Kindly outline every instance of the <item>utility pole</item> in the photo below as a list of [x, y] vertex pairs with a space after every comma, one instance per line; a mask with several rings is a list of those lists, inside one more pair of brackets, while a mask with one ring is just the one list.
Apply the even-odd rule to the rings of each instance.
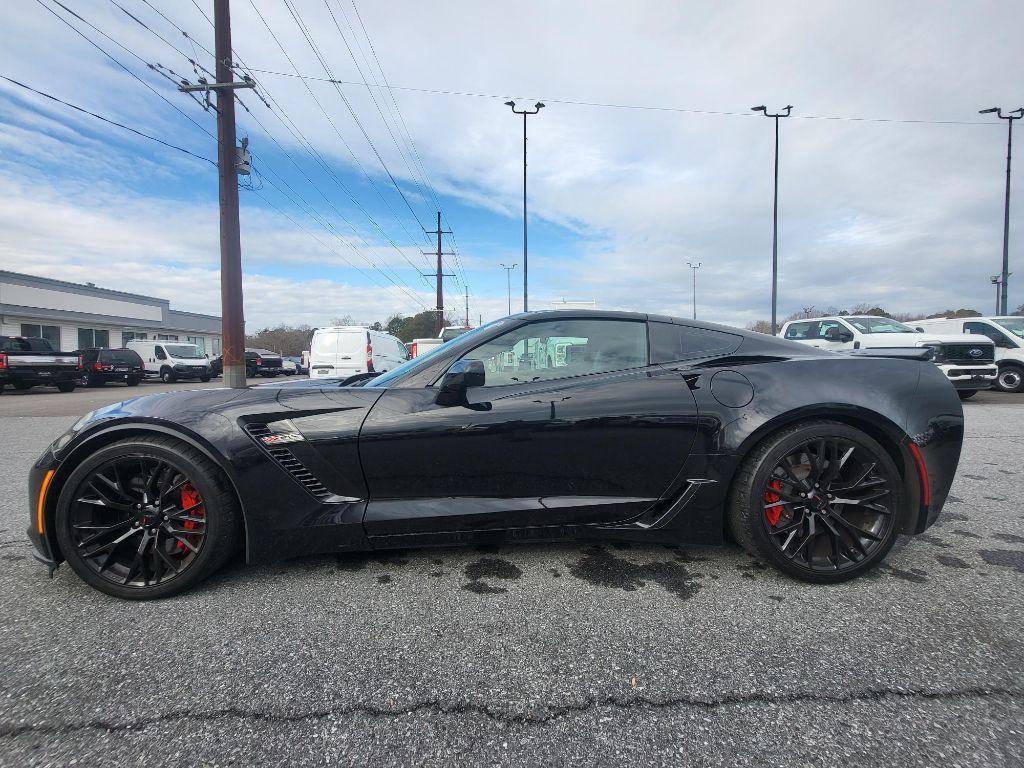
[[528, 263], [527, 210], [527, 116], [536, 114], [546, 105], [541, 102], [537, 102], [533, 110], [516, 110], [514, 100], [504, 103], [511, 107], [514, 114], [521, 114], [523, 118], [523, 258], [524, 262], [523, 277], [523, 312], [528, 311]]
[[778, 178], [779, 156], [779, 119], [790, 116], [792, 105], [787, 105], [784, 112], [769, 114], [765, 105], [751, 108], [756, 112], [761, 112], [765, 117], [774, 118], [775, 122], [774, 184], [773, 221], [772, 268], [771, 307], [771, 332], [773, 336], [777, 333], [777, 287], [778, 265], [777, 234], [778, 204]]
[[510, 267], [501, 262], [500, 266], [506, 270], [508, 300], [508, 314], [511, 315], [511, 298], [510, 275], [511, 271], [515, 269], [518, 263], [513, 263]]
[[453, 277], [456, 275], [443, 273], [442, 256], [454, 254], [450, 252], [443, 252], [442, 247], [442, 235], [452, 233], [447, 230], [442, 230], [441, 219], [441, 212], [437, 211], [437, 230], [426, 233], [436, 235], [437, 239], [436, 252], [423, 251], [424, 255], [436, 255], [436, 273], [427, 273], [423, 276], [436, 277], [436, 306], [435, 333], [440, 334], [444, 326], [443, 276]]
[[234, 89], [253, 87], [253, 82], [247, 77], [241, 82], [234, 81], [232, 53], [229, 0], [214, 0], [215, 51], [216, 61], [215, 74], [217, 82], [212, 84], [201, 79], [196, 86], [183, 81], [178, 90], [185, 92], [205, 91], [208, 103], [210, 91], [215, 91], [217, 96], [218, 163], [219, 179], [223, 382], [226, 387], [246, 388], [246, 373], [244, 355], [245, 336], [240, 239], [238, 179], [238, 151], [236, 147], [235, 100]]
[[1001, 108], [994, 107], [978, 111], [980, 114], [995, 113], [998, 118], [1007, 120], [1008, 126], [1004, 212], [1002, 264], [1000, 287], [1000, 296], [996, 314], [1003, 315], [1008, 314], [1008, 279], [1010, 275], [1009, 270], [1008, 247], [1011, 173], [1012, 141], [1013, 122], [1024, 116], [1024, 107], [1013, 110], [1004, 115]]
[[691, 269], [693, 281], [693, 319], [696, 320], [696, 272], [702, 265], [701, 261], [695, 265], [687, 261], [687, 266]]

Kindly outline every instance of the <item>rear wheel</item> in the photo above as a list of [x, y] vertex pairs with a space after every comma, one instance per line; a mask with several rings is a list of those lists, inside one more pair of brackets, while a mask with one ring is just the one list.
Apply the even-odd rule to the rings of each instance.
[[76, 383], [72, 381], [70, 382], [62, 382], [57, 384], [56, 386], [59, 392], [64, 393], [68, 393], [73, 392], [76, 387]]
[[885, 449], [871, 437], [851, 426], [834, 422], [819, 421], [796, 426], [765, 439], [743, 463], [732, 488], [728, 518], [733, 535], [749, 553], [771, 563], [789, 575], [805, 581], [829, 583], [843, 581], [872, 569], [884, 558], [901, 530], [902, 484], [898, 470]]
[[137, 386], [139, 383], [139, 378], [135, 377], [129, 377], [126, 382], [128, 386]]
[[68, 477], [57, 503], [56, 530], [61, 549], [70, 566], [86, 583], [108, 594], [128, 599], [149, 599], [169, 596], [189, 588], [216, 571], [238, 548], [241, 541], [241, 518], [234, 494], [222, 472], [200, 452], [166, 437], [134, 437], [105, 446], [83, 461]]
[[1024, 369], [1016, 366], [1008, 365], [1000, 368], [996, 382], [997, 388], [1002, 391], [1015, 393], [1024, 392]]
[[961, 400], [966, 400], [972, 397], [977, 394], [977, 390], [958, 390], [957, 393]]
[[83, 373], [80, 379], [81, 386], [89, 388], [99, 386], [100, 386], [104, 383], [96, 377], [88, 373]]

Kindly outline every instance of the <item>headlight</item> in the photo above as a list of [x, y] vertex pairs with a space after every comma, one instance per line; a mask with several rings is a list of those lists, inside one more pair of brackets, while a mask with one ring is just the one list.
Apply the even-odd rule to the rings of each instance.
[[945, 356], [943, 347], [941, 343], [927, 343], [921, 346], [932, 349], [933, 352], [932, 361], [936, 363], [940, 363], [945, 361]]

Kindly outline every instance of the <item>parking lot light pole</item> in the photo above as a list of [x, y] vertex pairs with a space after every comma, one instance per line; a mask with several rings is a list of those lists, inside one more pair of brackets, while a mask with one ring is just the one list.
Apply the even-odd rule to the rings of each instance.
[[693, 263], [687, 262], [687, 266], [691, 269], [692, 273], [693, 299], [693, 319], [696, 320], [696, 272], [702, 265], [701, 261], [694, 265]]
[[523, 258], [524, 262], [523, 277], [523, 312], [528, 311], [528, 259], [527, 214], [527, 116], [537, 114], [545, 105], [541, 102], [537, 102], [533, 110], [516, 110], [514, 101], [507, 101], [506, 105], [511, 107], [514, 114], [521, 114], [523, 118]]
[[980, 115], [995, 113], [997, 117], [1008, 121], [1005, 195], [1004, 202], [1004, 216], [1002, 262], [999, 289], [999, 301], [997, 307], [997, 314], [1004, 315], [1008, 314], [1008, 280], [1009, 276], [1008, 267], [1008, 246], [1011, 170], [1013, 121], [1021, 118], [1024, 114], [1024, 107], [1013, 110], [1004, 115], [1001, 108], [994, 107], [978, 111]]
[[751, 107], [754, 112], [761, 112], [765, 117], [774, 118], [775, 122], [774, 182], [773, 223], [772, 267], [771, 308], [771, 332], [773, 336], [777, 333], [777, 278], [778, 272], [777, 241], [778, 191], [779, 143], [779, 118], [790, 116], [792, 105], [787, 105], [784, 112], [770, 114], [765, 105]]
[[506, 270], [508, 300], [508, 314], [511, 315], [511, 291], [510, 276], [511, 270], [515, 269], [518, 263], [513, 263], [510, 267], [501, 262], [500, 266]]

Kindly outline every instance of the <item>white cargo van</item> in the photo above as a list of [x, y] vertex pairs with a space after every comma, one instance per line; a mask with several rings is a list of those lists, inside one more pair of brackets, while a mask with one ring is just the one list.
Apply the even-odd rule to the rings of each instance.
[[995, 361], [998, 367], [998, 375], [996, 381], [996, 388], [1005, 392], [1024, 392], [1024, 317], [1018, 316], [1001, 317], [1000, 316], [984, 317], [942, 318], [914, 321], [910, 324], [923, 331], [931, 332], [977, 334], [992, 340], [995, 346]]
[[157, 376], [166, 383], [171, 383], [181, 379], [198, 379], [203, 382], [210, 381], [212, 373], [210, 362], [206, 354], [194, 344], [165, 341], [143, 340], [128, 341], [127, 348], [133, 350], [142, 358], [146, 376]]
[[313, 335], [310, 353], [310, 378], [344, 378], [361, 373], [382, 373], [398, 366], [408, 359], [408, 353], [404, 344], [396, 337], [381, 331], [376, 331], [357, 326], [318, 328]]

